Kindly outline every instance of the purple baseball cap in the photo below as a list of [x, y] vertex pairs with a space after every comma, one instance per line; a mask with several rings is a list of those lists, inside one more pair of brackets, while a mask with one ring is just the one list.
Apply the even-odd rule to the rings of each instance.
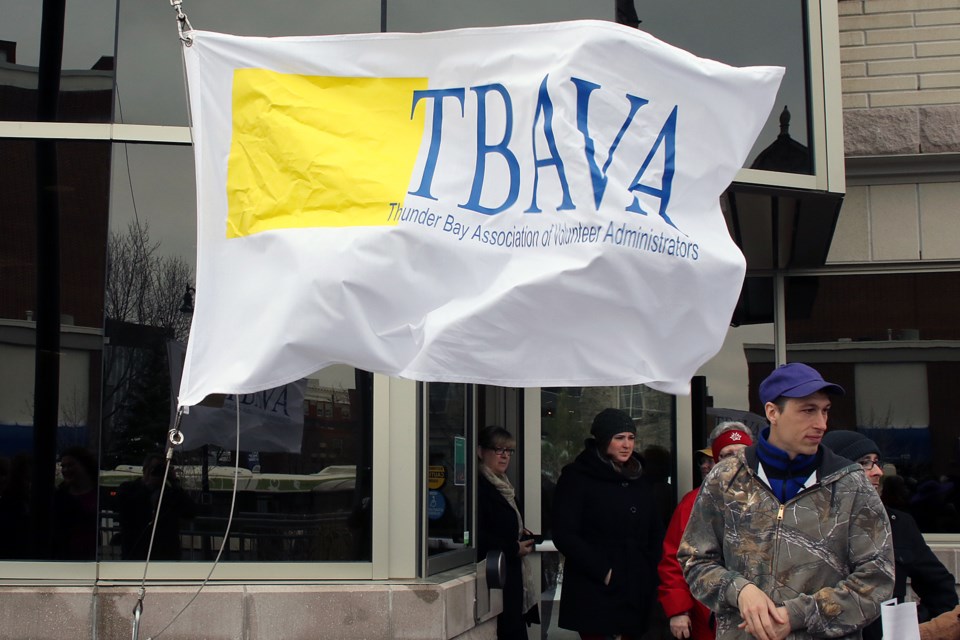
[[774, 402], [778, 397], [802, 398], [819, 391], [823, 391], [829, 394], [844, 395], [845, 391], [841, 386], [825, 381], [819, 372], [806, 364], [795, 362], [782, 365], [776, 369], [765, 379], [759, 385], [759, 395], [762, 403]]

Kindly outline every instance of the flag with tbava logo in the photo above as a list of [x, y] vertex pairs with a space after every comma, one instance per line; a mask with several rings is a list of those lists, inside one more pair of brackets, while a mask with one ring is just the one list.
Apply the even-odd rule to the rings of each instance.
[[198, 243], [195, 309], [178, 401], [188, 407], [215, 393], [247, 393], [282, 386], [336, 362], [401, 378], [521, 387], [646, 384], [670, 393], [685, 393], [696, 370], [720, 349], [742, 285], [746, 265], [724, 222], [718, 199], [740, 169], [771, 110], [784, 70], [779, 67], [737, 68], [695, 56], [633, 28], [599, 21], [572, 22], [410, 34], [391, 33], [305, 37], [240, 37], [194, 30], [185, 54], [197, 176]]

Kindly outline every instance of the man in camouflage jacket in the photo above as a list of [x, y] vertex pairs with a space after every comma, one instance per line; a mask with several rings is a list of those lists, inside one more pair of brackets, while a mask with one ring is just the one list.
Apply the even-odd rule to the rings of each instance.
[[829, 394], [842, 395], [843, 389], [823, 380], [819, 373], [803, 364], [793, 363], [780, 367], [759, 386], [770, 426], [762, 431], [756, 444], [717, 465], [703, 484], [677, 555], [692, 594], [717, 614], [717, 639], [798, 640], [819, 637], [860, 639], [861, 629], [879, 615], [880, 603], [891, 596], [894, 583], [893, 549], [889, 523], [881, 501], [860, 467], [820, 446], [830, 405]]

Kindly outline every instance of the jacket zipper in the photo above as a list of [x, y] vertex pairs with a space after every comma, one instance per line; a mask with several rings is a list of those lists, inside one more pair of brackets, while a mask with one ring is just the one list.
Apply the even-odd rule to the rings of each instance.
[[[771, 565], [771, 576], [776, 576], [776, 569], [779, 557], [779, 546], [782, 523], [785, 513], [785, 509], [789, 504], [798, 500], [806, 493], [820, 487], [822, 482], [818, 479], [812, 486], [804, 487], [792, 498], [785, 503], [780, 503], [779, 499], [769, 486], [761, 480], [757, 479], [759, 485], [773, 497], [779, 505], [776, 518], [776, 524]], [[752, 469], [746, 467], [748, 471], [751, 475], [755, 475]]]
[[776, 570], [779, 557], [779, 542], [781, 531], [782, 522], [785, 510], [785, 504], [781, 503], [779, 506], [776, 519], [776, 527], [774, 539], [774, 544], [771, 565], [771, 575], [775, 578], [777, 574]]

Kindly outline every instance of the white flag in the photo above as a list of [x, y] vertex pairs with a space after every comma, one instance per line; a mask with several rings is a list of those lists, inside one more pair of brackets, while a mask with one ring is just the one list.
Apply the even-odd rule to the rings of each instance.
[[646, 384], [671, 393], [686, 393], [693, 373], [721, 347], [742, 283], [746, 263], [726, 229], [717, 199], [741, 167], [771, 109], [784, 69], [777, 67], [734, 68], [672, 47], [643, 32], [612, 23], [585, 21], [430, 33], [261, 38], [192, 31], [193, 46], [184, 48], [192, 114], [198, 191], [198, 255], [195, 311], [178, 404], [190, 406], [212, 393], [245, 393], [282, 385], [335, 362], [416, 380], [482, 383], [518, 387]]

